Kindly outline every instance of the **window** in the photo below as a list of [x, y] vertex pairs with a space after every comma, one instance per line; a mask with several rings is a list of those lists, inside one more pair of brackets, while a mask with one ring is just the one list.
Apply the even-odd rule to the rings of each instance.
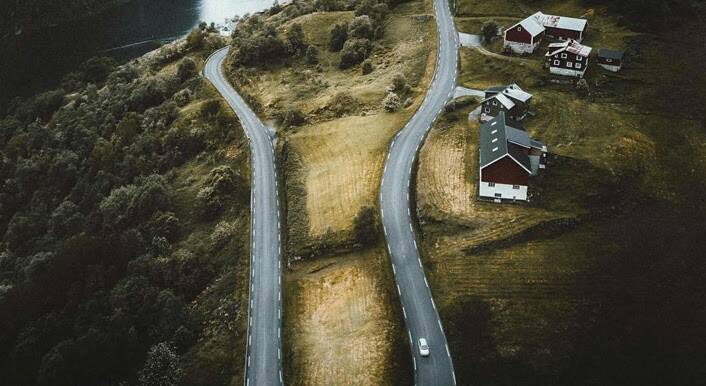
[[493, 106], [496, 106], [497, 105], [497, 101], [495, 100], [493, 100], [492, 103]]
[[553, 65], [555, 66], [559, 66], [560, 62], [559, 60], [554, 60]]
[[569, 61], [567, 61], [566, 65], [568, 68], [572, 68], [573, 67], [573, 63]]
[[492, 138], [494, 139], [490, 142], [494, 143], [498, 141], [498, 138]]
[[495, 193], [495, 197], [500, 198], [502, 197], [502, 194], [500, 193]]
[[562, 59], [566, 59], [567, 58], [567, 54], [566, 53], [562, 53], [561, 56]]
[[578, 55], [576, 57], [577, 62], [578, 61], [582, 61], [582, 56]]
[[495, 185], [495, 183], [493, 182], [488, 182], [488, 187], [494, 187]]
[[518, 190], [520, 189], [520, 186], [518, 185], [513, 185], [513, 189]]
[[612, 59], [611, 58], [607, 58], [606, 61], [608, 63], [612, 63]]
[[486, 106], [484, 109], [485, 113], [489, 113], [490, 111], [490, 107]]
[[576, 69], [581, 69], [582, 66], [581, 63], [576, 63], [575, 66]]
[[557, 54], [555, 54], [554, 57], [557, 58], [560, 56]]
[[517, 31], [522, 31], [522, 27], [520, 26], [518, 26], [517, 29]]

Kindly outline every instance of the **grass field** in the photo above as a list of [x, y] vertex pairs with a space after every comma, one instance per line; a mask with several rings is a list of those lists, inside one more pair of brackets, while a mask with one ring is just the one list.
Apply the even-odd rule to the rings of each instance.
[[[699, 258], [704, 221], [702, 176], [706, 175], [706, 131], [694, 112], [704, 110], [690, 101], [702, 100], [703, 76], [687, 61], [682, 65], [692, 71], [693, 86], [676, 66], [665, 59], [665, 51], [679, 52], [674, 37], [645, 36], [629, 31], [599, 9], [582, 9], [574, 2], [543, 1], [531, 7], [555, 14], [589, 15], [589, 45], [627, 49], [630, 62], [620, 74], [606, 74], [594, 65], [588, 74], [589, 96], [580, 96], [572, 84], [555, 84], [536, 58], [512, 59], [488, 56], [474, 50], [462, 49], [459, 83], [472, 89], [515, 82], [534, 95], [532, 109], [536, 115], [523, 123], [531, 136], [545, 142], [553, 156], [547, 170], [530, 183], [533, 200], [529, 205], [493, 205], [475, 201], [478, 135], [478, 124], [463, 119], [472, 106], [458, 113], [460, 121], [438, 120], [422, 148], [417, 173], [417, 205], [420, 216], [423, 260], [445, 325], [460, 384], [508, 385], [580, 384], [697, 384], [702, 375], [698, 362], [688, 354], [705, 349], [706, 338], [699, 328], [706, 316], [690, 299], [706, 296], [706, 289], [698, 280], [705, 273]], [[471, 28], [485, 18], [513, 18], [525, 7], [519, 2], [485, 2], [463, 1], [459, 21]], [[667, 91], [681, 89], [690, 97], [681, 117], [670, 113]], [[699, 28], [684, 26], [690, 35]]]
[[389, 305], [396, 301], [394, 292], [389, 290], [389, 267], [385, 249], [381, 247], [295, 264], [285, 282], [286, 303], [285, 308], [287, 355], [289, 366], [288, 383], [294, 385], [335, 385], [342, 384], [369, 385], [400, 384], [409, 380], [410, 369], [403, 367], [408, 356], [403, 331], [399, 322], [396, 308]]
[[[332, 17], [329, 13], [317, 13], [300, 17], [291, 21], [302, 23], [307, 38], [321, 47], [321, 73], [305, 69], [298, 64], [262, 74], [256, 90], [250, 92], [261, 99], [263, 106], [275, 110], [280, 106], [294, 105], [304, 111], [308, 118], [303, 126], [279, 133], [286, 145], [286, 162], [283, 167], [287, 176], [289, 250], [296, 255], [325, 239], [328, 245], [350, 245], [353, 219], [364, 206], [377, 206], [376, 197], [385, 151], [390, 139], [409, 118], [421, 101], [426, 83], [430, 80], [434, 57], [433, 20], [423, 12], [424, 2], [416, 1], [395, 8], [385, 22], [385, 35], [377, 44], [371, 55], [374, 71], [368, 75], [361, 75], [359, 66], [343, 71], [337, 68], [339, 54], [326, 52], [327, 35], [315, 31], [327, 31]], [[384, 112], [381, 103], [394, 76], [401, 73], [405, 75], [411, 88], [407, 97], [411, 98], [411, 105], [395, 113]], [[344, 91], [350, 99], [345, 111], [338, 114], [331, 113], [337, 95]], [[337, 16], [344, 19], [353, 15], [345, 12]], [[301, 91], [314, 84], [315, 91]]]

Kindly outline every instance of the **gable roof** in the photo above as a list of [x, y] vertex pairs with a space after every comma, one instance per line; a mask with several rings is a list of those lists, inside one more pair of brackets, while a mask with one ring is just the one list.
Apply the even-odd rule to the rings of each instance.
[[566, 51], [584, 57], [588, 57], [592, 51], [592, 47], [586, 46], [581, 44], [575, 40], [570, 39], [565, 41], [554, 43], [548, 45], [549, 50], [545, 56], [552, 56], [558, 53]]
[[543, 14], [540, 10], [530, 17], [538, 21], [536, 22], [544, 27], [549, 27], [581, 32], [585, 30], [587, 24], [587, 20], [583, 19], [561, 16]]
[[485, 94], [487, 97], [481, 102], [484, 102], [500, 95], [507, 98], [502, 99], [502, 97], [497, 98], [503, 102], [507, 103], [508, 102], [504, 99], [508, 99], [511, 104], [504, 105], [509, 109], [515, 105], [512, 100], [516, 100], [525, 103], [532, 98], [532, 94], [526, 92], [518, 85], [513, 83], [509, 85], [503, 86], [494, 86], [490, 87], [485, 90]]
[[624, 51], [601, 48], [601, 49], [598, 50], [598, 56], [604, 58], [618, 59], [618, 60], [622, 59], [624, 55]]
[[482, 100], [481, 103], [483, 103], [490, 100], [495, 99], [508, 110], [512, 109], [515, 105], [515, 103], [510, 99], [501, 93], [496, 93]]
[[545, 28], [534, 18], [530, 16], [515, 24], [508, 28], [508, 30], [517, 27], [518, 25], [523, 27], [532, 37], [534, 37], [540, 34], [545, 31]]
[[529, 144], [529, 138], [526, 132], [506, 125], [504, 112], [500, 112], [495, 118], [481, 125], [480, 132], [480, 168], [482, 169], [507, 156], [514, 161], [528, 173], [531, 173], [531, 164], [528, 155], [523, 152], [516, 146], [509, 146], [517, 141]]
[[531, 97], [532, 99], [532, 94], [526, 92], [516, 84], [510, 84], [503, 92], [503, 93], [513, 99], [518, 100], [522, 102], [527, 102]]

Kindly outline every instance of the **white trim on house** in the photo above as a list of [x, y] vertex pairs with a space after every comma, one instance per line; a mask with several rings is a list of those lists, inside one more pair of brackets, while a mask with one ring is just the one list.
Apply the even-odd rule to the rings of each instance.
[[482, 172], [479, 181], [479, 196], [484, 198], [508, 200], [527, 201], [527, 195], [528, 187], [525, 185], [516, 185], [497, 183], [482, 181]]
[[578, 77], [583, 77], [584, 73], [585, 73], [585, 69], [578, 71], [578, 70], [563, 68], [552, 66], [550, 68], [550, 73], [557, 75], [569, 76]]
[[517, 54], [529, 54], [533, 53], [538, 46], [540, 42], [536, 42], [533, 44], [523, 43], [505, 40], [504, 45], [505, 49], [509, 48], [513, 52]]
[[597, 63], [600, 64], [598, 65], [605, 69], [612, 72], [618, 72], [621, 68], [621, 66], [615, 65], [610, 65], [601, 63]]

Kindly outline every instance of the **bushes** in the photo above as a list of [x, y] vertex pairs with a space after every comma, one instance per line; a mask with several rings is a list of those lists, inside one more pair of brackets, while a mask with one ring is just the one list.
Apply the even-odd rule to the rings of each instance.
[[265, 21], [259, 16], [251, 16], [238, 24], [237, 29], [233, 32], [231, 60], [234, 66], [265, 66], [269, 64], [278, 63], [288, 56], [298, 56], [303, 54], [306, 46], [302, 29], [300, 25], [295, 23], [287, 32], [285, 41], [281, 40], [277, 35], [276, 27]]
[[193, 50], [199, 50], [203, 48], [205, 39], [204, 32], [198, 28], [193, 28], [186, 38], [187, 43], [187, 47]]
[[373, 71], [373, 67], [372, 63], [370, 59], [366, 59], [362, 64], [361, 70], [362, 68], [362, 74], [365, 75], [369, 74]]
[[401, 106], [401, 102], [399, 97], [396, 93], [392, 92], [389, 92], [386, 96], [383, 101], [383, 107], [385, 111], [390, 112], [394, 112], [398, 110]]
[[335, 115], [339, 117], [353, 112], [359, 103], [352, 97], [350, 93], [344, 91], [338, 93], [334, 95], [328, 105], [328, 107]]
[[102, 83], [115, 68], [117, 64], [113, 58], [105, 57], [93, 57], [82, 64], [80, 69], [83, 74], [83, 78], [86, 82], [93, 83]]
[[143, 368], [139, 373], [139, 384], [142, 386], [174, 386], [179, 385], [183, 375], [183, 371], [179, 365], [179, 358], [174, 348], [165, 342], [152, 346], [149, 352]]
[[299, 126], [304, 123], [306, 118], [304, 114], [301, 110], [291, 107], [286, 109], [283, 113], [280, 114], [281, 116], [280, 120], [283, 128], [289, 128], [295, 126]]
[[227, 166], [221, 166], [211, 170], [202, 187], [199, 191], [196, 198], [196, 208], [199, 215], [206, 219], [212, 219], [222, 211], [226, 207], [225, 202], [231, 201], [232, 198], [238, 199], [244, 189], [242, 188], [245, 184], [243, 179], [231, 168]]
[[379, 226], [375, 209], [371, 207], [364, 207], [359, 211], [354, 220], [354, 238], [356, 242], [362, 246], [369, 246], [375, 243], [379, 237]]
[[371, 42], [368, 39], [354, 38], [346, 41], [341, 52], [341, 57], [339, 65], [339, 68], [344, 69], [349, 68], [360, 63], [367, 58], [372, 48]]
[[373, 33], [374, 32], [372, 23], [369, 16], [363, 15], [364, 16], [359, 16], [353, 19], [349, 25], [348, 30], [348, 36], [354, 38], [373, 39], [374, 36]]
[[494, 38], [497, 37], [499, 27], [495, 21], [490, 20], [484, 22], [481, 28], [481, 35], [483, 43], [487, 44], [491, 43]]
[[177, 67], [177, 78], [182, 82], [183, 82], [193, 77], [197, 74], [196, 64], [193, 59], [187, 57], [187, 58], [182, 59], [179, 63]]
[[220, 221], [215, 227], [213, 231], [210, 236], [210, 249], [214, 252], [219, 250], [226, 246], [233, 238], [236, 229], [232, 224], [226, 221]]
[[315, 0], [313, 4], [314, 9], [318, 11], [340, 11], [345, 9], [343, 1], [335, 0]]
[[333, 52], [337, 52], [342, 49], [345, 43], [348, 38], [348, 23], [336, 23], [330, 33], [329, 46], [329, 50]]
[[393, 76], [392, 83], [388, 88], [388, 91], [393, 92], [400, 94], [404, 94], [408, 92], [410, 88], [408, 84], [407, 78], [401, 73], [397, 73]]
[[303, 30], [301, 24], [295, 22], [286, 33], [285, 46], [288, 54], [292, 56], [300, 56], [303, 54], [306, 47]]
[[317, 64], [318, 62], [318, 57], [319, 53], [317, 47], [313, 45], [309, 45], [306, 50], [305, 59], [308, 64]]

